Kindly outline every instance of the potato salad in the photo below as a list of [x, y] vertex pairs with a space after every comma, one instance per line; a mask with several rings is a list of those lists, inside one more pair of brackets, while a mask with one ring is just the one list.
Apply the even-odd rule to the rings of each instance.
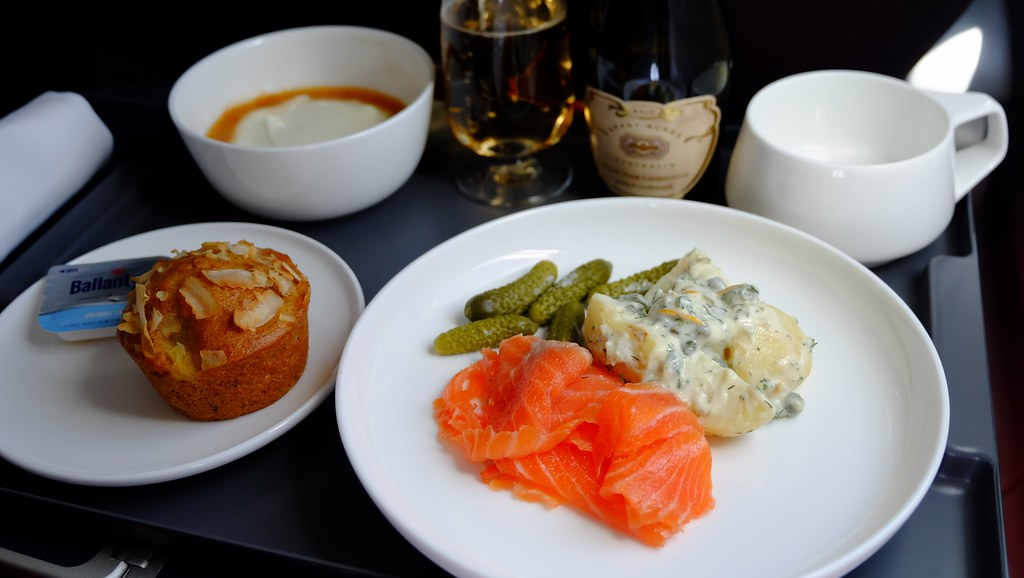
[[754, 430], [776, 418], [796, 415], [803, 409], [803, 398], [795, 391], [811, 373], [814, 340], [805, 334], [794, 317], [761, 300], [757, 286], [747, 283], [732, 284], [704, 251], [694, 248], [643, 294], [635, 293], [614, 298], [597, 292], [589, 298], [583, 330], [584, 342], [596, 359], [612, 367], [622, 378], [634, 382], [655, 381], [674, 391], [689, 404], [710, 436], [737, 436]]

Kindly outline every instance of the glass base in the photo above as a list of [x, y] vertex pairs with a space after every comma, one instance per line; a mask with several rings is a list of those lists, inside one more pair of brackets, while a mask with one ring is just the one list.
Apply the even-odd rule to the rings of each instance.
[[463, 195], [478, 202], [497, 207], [523, 208], [542, 204], [559, 196], [570, 185], [573, 175], [573, 168], [565, 155], [556, 150], [547, 150], [533, 156], [514, 159], [477, 157], [458, 167], [455, 176], [456, 184]]

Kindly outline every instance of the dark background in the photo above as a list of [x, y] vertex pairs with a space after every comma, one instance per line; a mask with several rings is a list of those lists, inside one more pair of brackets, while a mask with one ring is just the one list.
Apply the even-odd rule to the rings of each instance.
[[[1018, 329], [1024, 318], [1021, 296], [1024, 292], [1024, 201], [1021, 197], [1020, 155], [1013, 132], [1021, 113], [1021, 38], [1024, 4], [1017, 0], [788, 0], [721, 0], [730, 38], [733, 64], [732, 91], [725, 108], [725, 123], [738, 126], [747, 102], [758, 89], [773, 80], [801, 71], [828, 68], [861, 69], [903, 78], [923, 54], [962, 19], [981, 9], [980, 19], [994, 25], [986, 33], [982, 65], [972, 89], [988, 92], [1004, 104], [1011, 124], [1010, 151], [994, 187], [973, 196], [989, 340], [988, 344], [1004, 494], [1004, 516], [1012, 574], [1024, 576], [1024, 486], [1024, 434], [1012, 409], [1024, 404], [1024, 386], [1016, 365], [1020, 341]], [[48, 89], [163, 104], [175, 79], [196, 60], [228, 44], [269, 31], [315, 24], [361, 25], [389, 29], [416, 40], [439, 60], [438, 3], [419, 0], [386, 4], [351, 0], [324, 4], [315, 9], [304, 4], [222, 8], [216, 17], [212, 5], [144, 4], [114, 9], [96, 6], [57, 9], [56, 5], [21, 7], [17, 18], [6, 16], [0, 39], [3, 87], [0, 91], [0, 117]], [[582, 90], [591, 33], [591, 0], [569, 0], [577, 86]]]
[[[303, 4], [246, 10], [243, 18], [237, 10], [224, 10], [219, 17], [210, 16], [211, 5], [198, 9], [176, 4], [142, 5], [129, 11], [96, 7], [87, 11], [80, 9], [27, 8], [29, 14], [6, 19], [6, 33], [0, 35], [0, 50], [4, 65], [0, 112], [12, 110], [45, 90], [92, 92], [163, 102], [176, 78], [196, 60], [228, 44], [268, 31], [314, 24], [361, 25], [389, 29], [416, 40], [439, 61], [438, 3], [421, 0], [385, 3], [348, 1], [330, 3], [316, 10]], [[859, 0], [855, 2], [722, 0], [721, 5], [729, 30], [734, 62], [733, 90], [726, 121], [739, 122], [744, 104], [757, 89], [770, 81], [795, 72], [824, 68], [856, 68], [904, 78], [919, 57], [942, 36], [970, 4], [970, 0]], [[582, 86], [591, 31], [590, 12], [597, 2], [590, 0], [570, 0], [577, 85]]]

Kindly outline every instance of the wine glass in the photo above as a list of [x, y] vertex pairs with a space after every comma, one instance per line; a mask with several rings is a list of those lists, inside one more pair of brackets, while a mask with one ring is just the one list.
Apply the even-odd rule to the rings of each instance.
[[572, 165], [564, 155], [551, 148], [562, 139], [571, 124], [575, 97], [571, 80], [571, 64], [566, 0], [441, 0], [441, 57], [444, 80], [446, 115], [455, 139], [475, 153], [473, 158], [455, 169], [455, 181], [460, 191], [468, 197], [493, 206], [524, 207], [543, 203], [561, 194], [572, 180]]

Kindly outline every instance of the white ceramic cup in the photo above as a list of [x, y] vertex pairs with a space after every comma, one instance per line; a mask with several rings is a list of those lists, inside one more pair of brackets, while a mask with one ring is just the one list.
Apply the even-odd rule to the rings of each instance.
[[[829, 243], [867, 266], [878, 265], [920, 250], [937, 238], [950, 223], [956, 203], [1002, 162], [1008, 147], [1008, 129], [1004, 109], [995, 99], [983, 93], [948, 94], [923, 91], [902, 80], [878, 74], [851, 70], [827, 70], [796, 74], [770, 83], [755, 94], [748, 105], [726, 175], [726, 204], [798, 228]], [[984, 139], [958, 150], [953, 136], [957, 127], [982, 118], [988, 120]]]

